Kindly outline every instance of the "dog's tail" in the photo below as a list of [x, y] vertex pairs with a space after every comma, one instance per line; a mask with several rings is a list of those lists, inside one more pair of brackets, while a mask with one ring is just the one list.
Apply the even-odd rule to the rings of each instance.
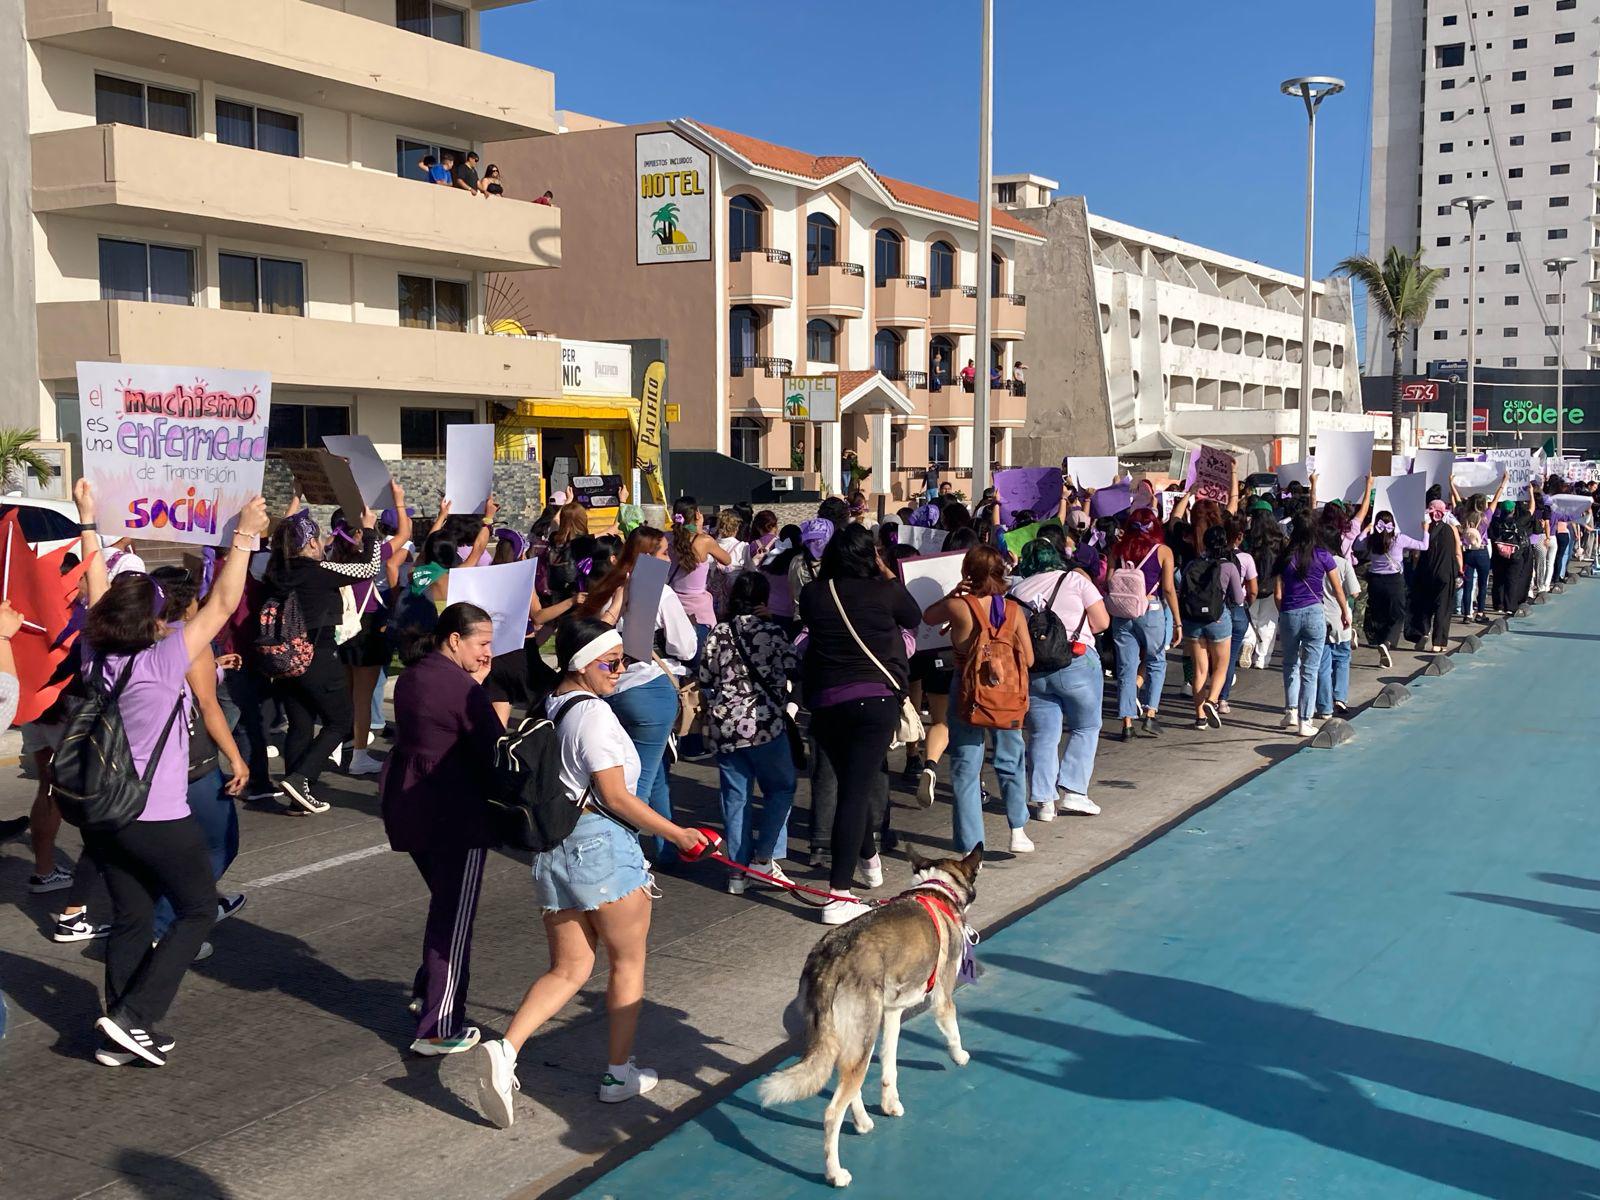
[[800, 1061], [793, 1066], [767, 1076], [759, 1086], [759, 1098], [764, 1107], [786, 1104], [815, 1095], [825, 1086], [833, 1072], [839, 1053], [839, 1044], [826, 1006], [818, 1006], [808, 1000], [804, 986], [798, 1001], [805, 1012], [806, 1026], [805, 1052]]

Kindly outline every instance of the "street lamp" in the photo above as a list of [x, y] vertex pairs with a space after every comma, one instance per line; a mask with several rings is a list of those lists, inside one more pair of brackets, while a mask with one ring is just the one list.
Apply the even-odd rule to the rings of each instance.
[[1308, 121], [1303, 313], [1302, 334], [1302, 366], [1299, 411], [1299, 451], [1301, 464], [1309, 461], [1311, 424], [1310, 419], [1312, 388], [1311, 376], [1313, 339], [1312, 324], [1313, 303], [1312, 272], [1315, 195], [1315, 135], [1317, 110], [1324, 99], [1343, 90], [1345, 82], [1334, 77], [1306, 76], [1286, 80], [1279, 87], [1283, 94], [1302, 98], [1307, 112]]
[[1543, 261], [1546, 268], [1556, 273], [1558, 280], [1558, 299], [1557, 366], [1556, 395], [1557, 423], [1556, 441], [1557, 459], [1563, 458], [1564, 446], [1564, 335], [1565, 331], [1564, 310], [1565, 303], [1564, 274], [1567, 268], [1579, 261], [1572, 257], [1552, 257]]
[[1468, 292], [1469, 322], [1467, 332], [1467, 406], [1465, 434], [1465, 450], [1469, 455], [1472, 451], [1475, 415], [1475, 351], [1476, 303], [1475, 221], [1478, 212], [1494, 203], [1491, 197], [1480, 195], [1456, 197], [1451, 202], [1452, 207], [1465, 208], [1469, 218], [1469, 285]]

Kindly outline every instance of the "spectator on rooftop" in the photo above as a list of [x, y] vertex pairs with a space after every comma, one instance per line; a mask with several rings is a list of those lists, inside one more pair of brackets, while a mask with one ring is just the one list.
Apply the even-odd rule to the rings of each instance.
[[533, 203], [549, 206], [553, 206], [553, 191], [547, 190], [538, 198]]

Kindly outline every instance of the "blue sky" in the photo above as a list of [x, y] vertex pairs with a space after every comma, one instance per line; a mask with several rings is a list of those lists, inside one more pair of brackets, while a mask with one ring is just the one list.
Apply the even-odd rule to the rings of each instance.
[[[1186, 0], [1123, 0], [996, 0], [995, 170], [1036, 172], [1060, 180], [1064, 194], [1085, 194], [1096, 213], [1294, 272], [1302, 258], [1305, 119], [1300, 103], [1277, 94], [1280, 80], [1298, 74], [1332, 74], [1346, 79], [1347, 91], [1327, 102], [1320, 117], [1316, 267], [1320, 274], [1365, 243], [1372, 6], [1367, 0]], [[812, 152], [860, 154], [885, 173], [964, 195], [976, 194], [979, 4], [969, 0], [538, 0], [485, 14], [485, 49], [556, 72], [558, 106], [627, 122], [690, 116]]]

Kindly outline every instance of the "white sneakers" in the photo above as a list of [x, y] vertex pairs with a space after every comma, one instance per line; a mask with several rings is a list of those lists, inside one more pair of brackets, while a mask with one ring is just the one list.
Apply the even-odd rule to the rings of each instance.
[[1298, 732], [1300, 737], [1314, 737], [1318, 731], [1318, 727], [1312, 721], [1302, 721], [1299, 726]]
[[442, 1056], [470, 1051], [480, 1043], [480, 1029], [469, 1026], [453, 1037], [417, 1038], [410, 1045], [411, 1052], [423, 1056]]
[[749, 878], [741, 873], [730, 873], [726, 882], [726, 889], [729, 895], [743, 895], [747, 889]]
[[501, 1129], [510, 1128], [514, 1120], [513, 1094], [521, 1089], [515, 1073], [516, 1053], [503, 1038], [481, 1043], [478, 1049], [478, 1096], [481, 1109], [492, 1124]]
[[357, 749], [352, 752], [346, 774], [353, 776], [363, 776], [377, 774], [381, 769], [381, 762], [376, 759], [365, 749]]
[[927, 809], [933, 805], [935, 798], [935, 790], [937, 782], [937, 770], [935, 765], [925, 765], [919, 776], [917, 787], [917, 806], [922, 809]]
[[1009, 845], [1010, 853], [1029, 853], [1035, 851], [1035, 846], [1023, 828], [1011, 829]]
[[1380, 643], [1377, 648], [1378, 657], [1382, 667], [1388, 668], [1393, 666], [1393, 662], [1392, 655], [1388, 646], [1384, 643]]
[[866, 887], [871, 890], [882, 886], [884, 879], [881, 855], [875, 855], [870, 858], [862, 860], [861, 866]]
[[625, 1064], [609, 1066], [599, 1086], [599, 1100], [605, 1103], [618, 1103], [650, 1091], [658, 1084], [658, 1075], [653, 1069], [638, 1067], [631, 1056]]
[[1282, 718], [1279, 723], [1278, 728], [1285, 730], [1291, 730], [1296, 728], [1299, 723], [1298, 713], [1296, 709], [1286, 709]]
[[841, 898], [829, 901], [821, 908], [821, 920], [823, 924], [832, 926], [843, 925], [869, 911], [870, 906], [854, 897], [853, 893], [846, 891], [841, 893], [834, 893]]
[[1085, 815], [1098, 815], [1101, 811], [1100, 807], [1086, 795], [1075, 793], [1062, 789], [1057, 799], [1057, 808], [1062, 813], [1073, 813]]
[[770, 877], [772, 881], [741, 876], [741, 878], [748, 878], [756, 887], [771, 888], [782, 888], [793, 882], [786, 874], [780, 864], [774, 860], [756, 860], [749, 864], [752, 869]]
[[1056, 816], [1055, 802], [1047, 802], [1042, 804], [1029, 804], [1030, 814], [1034, 820], [1044, 822], [1052, 822]]

